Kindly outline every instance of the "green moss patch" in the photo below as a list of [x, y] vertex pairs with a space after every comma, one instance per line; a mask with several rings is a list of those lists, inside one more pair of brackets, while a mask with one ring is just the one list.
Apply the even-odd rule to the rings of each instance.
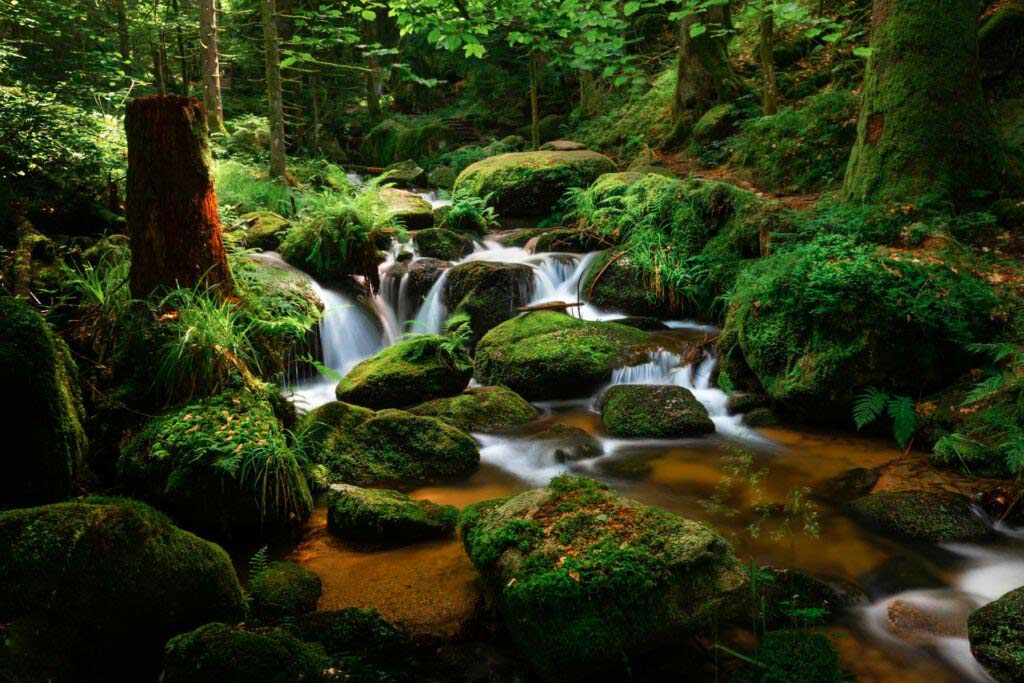
[[849, 506], [852, 513], [870, 525], [901, 537], [930, 542], [971, 541], [991, 535], [993, 530], [975, 513], [970, 500], [961, 495], [940, 491], [904, 491], [872, 494], [854, 500]]
[[503, 386], [472, 387], [456, 397], [436, 399], [409, 408], [409, 413], [435, 417], [457, 428], [467, 432], [492, 432], [519, 425], [534, 419], [537, 415], [537, 410], [515, 392]]
[[706, 409], [687, 388], [677, 386], [617, 385], [606, 390], [600, 399], [601, 421], [612, 435], [627, 437], [674, 438], [714, 433], [715, 429]]
[[780, 630], [767, 633], [750, 658], [754, 661], [746, 661], [731, 679], [735, 683], [840, 683], [848, 678], [841, 669], [838, 654], [827, 637], [821, 634], [798, 630]]
[[473, 250], [473, 241], [468, 237], [443, 228], [434, 228], [419, 231], [414, 234], [413, 239], [418, 255], [448, 261], [457, 261]]
[[472, 261], [452, 267], [448, 272], [443, 292], [444, 301], [449, 310], [466, 312], [469, 316], [473, 343], [477, 342], [487, 332], [503, 322], [518, 315], [518, 308], [529, 303], [533, 294], [534, 274], [532, 268], [523, 264]]
[[320, 577], [314, 572], [294, 562], [275, 562], [253, 575], [250, 586], [250, 617], [259, 623], [275, 625], [291, 618], [314, 612], [322, 592], [322, 583]]
[[328, 503], [328, 530], [336, 536], [352, 540], [391, 544], [410, 543], [425, 539], [450, 535], [454, 530], [459, 510], [449, 505], [438, 505], [429, 501], [413, 499], [397, 491], [382, 489], [368, 489], [341, 484], [332, 487]]
[[971, 652], [975, 657], [995, 679], [1001, 683], [1018, 683], [1024, 670], [1024, 588], [1019, 588], [980, 608], [972, 613], [968, 620], [968, 627]]

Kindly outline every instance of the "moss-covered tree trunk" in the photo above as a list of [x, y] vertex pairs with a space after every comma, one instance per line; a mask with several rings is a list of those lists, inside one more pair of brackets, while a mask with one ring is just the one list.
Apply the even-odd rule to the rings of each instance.
[[761, 14], [759, 24], [759, 56], [762, 68], [764, 84], [763, 97], [763, 114], [768, 115], [773, 115], [777, 113], [779, 100], [779, 90], [775, 72], [775, 65], [773, 52], [774, 42], [774, 17], [773, 10], [769, 8], [764, 8]]
[[215, 0], [201, 0], [200, 25], [200, 39], [203, 50], [203, 70], [204, 102], [208, 117], [208, 125], [211, 132], [225, 133], [220, 77], [220, 69], [217, 36], [217, 24]]
[[[376, 54], [371, 54], [368, 58], [368, 69], [366, 73], [367, 114], [371, 122], [375, 124], [381, 120], [380, 99], [380, 57]], [[380, 33], [378, 18], [366, 23], [366, 42], [371, 46], [379, 44]]]
[[530, 94], [531, 116], [531, 146], [534, 151], [539, 150], [540, 144], [540, 127], [539, 84], [539, 60], [536, 53], [531, 53], [529, 60]]
[[[677, 65], [677, 76], [674, 93], [672, 113], [673, 126], [678, 133], [681, 126], [691, 125], [699, 115], [718, 102], [731, 99], [737, 94], [737, 82], [731, 66], [724, 34], [731, 26], [728, 4], [711, 6], [704, 14], [690, 14], [682, 18], [679, 29]], [[694, 36], [696, 25], [700, 25], [706, 30]]]
[[268, 118], [270, 126], [270, 177], [287, 181], [284, 114], [283, 105], [283, 93], [279, 55], [276, 0], [261, 0], [266, 78], [268, 102]]
[[857, 137], [847, 170], [843, 191], [844, 199], [854, 202], [894, 201], [921, 195], [937, 195], [954, 200], [968, 199], [975, 190], [998, 190], [1016, 182], [993, 125], [980, 86], [977, 38], [978, 0], [874, 0], [871, 45], [872, 53], [867, 65]]
[[132, 258], [130, 278], [132, 296], [145, 298], [159, 288], [190, 287], [200, 284], [219, 287], [221, 292], [230, 291], [231, 277], [223, 244], [212, 177], [205, 109], [198, 100], [176, 96], [147, 96], [130, 101], [126, 108], [125, 126], [128, 146], [128, 165], [126, 203], [126, 220]]

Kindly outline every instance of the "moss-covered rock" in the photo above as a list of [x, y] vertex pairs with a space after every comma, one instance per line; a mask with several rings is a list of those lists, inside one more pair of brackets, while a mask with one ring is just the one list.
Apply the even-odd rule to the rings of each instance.
[[390, 118], [374, 126], [364, 139], [360, 148], [360, 154], [367, 163], [380, 166], [406, 159], [422, 162], [434, 156], [448, 145], [452, 133], [448, 127], [435, 120], [410, 120], [407, 124]]
[[69, 496], [86, 454], [87, 440], [82, 425], [85, 415], [78, 386], [77, 370], [67, 346], [35, 310], [24, 301], [10, 297], [0, 297], [0, 381], [10, 399], [0, 414], [0, 426], [11, 441], [3, 457], [4, 476], [0, 478], [0, 508], [8, 506], [24, 506], [60, 500]]
[[672, 438], [702, 435], [715, 432], [715, 426], [708, 414], [707, 410], [687, 388], [677, 386], [637, 385], [615, 385], [606, 390], [600, 399], [601, 421], [612, 435], [626, 437]]
[[327, 680], [325, 672], [331, 664], [321, 648], [302, 642], [284, 630], [248, 630], [222, 623], [210, 623], [193, 631], [179, 635], [167, 643], [164, 659], [164, 669], [160, 680], [164, 683], [293, 683], [297, 681], [318, 681]]
[[328, 530], [336, 536], [352, 540], [391, 544], [401, 544], [450, 535], [454, 530], [459, 511], [451, 505], [440, 505], [424, 500], [415, 500], [397, 491], [382, 489], [369, 489], [343, 484], [332, 485], [328, 503]]
[[569, 229], [556, 229], [545, 232], [538, 237], [534, 247], [534, 253], [556, 252], [585, 253], [607, 247], [607, 244], [590, 233], [582, 231]]
[[157, 673], [163, 645], [170, 636], [215, 620], [237, 620], [243, 616], [243, 595], [230, 559], [221, 548], [173, 526], [166, 517], [141, 502], [115, 498], [90, 498], [80, 501], [15, 510], [0, 514], [0, 618], [5, 624], [5, 638], [0, 647], [0, 662], [9, 663], [18, 680], [125, 680], [122, 676], [138, 679]]
[[767, 427], [778, 425], [780, 421], [778, 416], [771, 408], [762, 407], [756, 408], [744, 414], [741, 419], [743, 425], [754, 428]]
[[291, 618], [314, 612], [322, 593], [322, 583], [320, 577], [314, 572], [294, 562], [274, 562], [258, 572], [251, 579], [249, 616], [259, 623], [275, 625]]
[[411, 159], [407, 159], [386, 166], [379, 176], [379, 181], [401, 188], [410, 188], [423, 187], [427, 182], [426, 172]]
[[463, 191], [478, 197], [489, 197], [488, 202], [503, 216], [544, 216], [551, 213], [565, 192], [571, 188], [588, 187], [598, 176], [615, 170], [615, 165], [609, 158], [596, 152], [584, 151], [567, 152], [529, 152], [504, 154], [488, 158], [470, 165], [456, 179], [454, 191]]
[[269, 211], [256, 211], [240, 215], [239, 226], [236, 232], [242, 246], [269, 251], [277, 249], [280, 244], [283, 234], [289, 226], [288, 220], [276, 213]]
[[627, 675], [630, 660], [664, 647], [678, 647], [688, 634], [711, 628], [716, 620], [726, 621], [741, 605], [747, 578], [727, 543], [713, 528], [622, 497], [597, 482], [560, 475], [545, 488], [532, 490], [508, 498], [481, 502], [465, 508], [458, 523], [466, 552], [481, 574], [518, 649], [545, 679], [581, 680]]
[[458, 261], [473, 250], [473, 242], [470, 237], [442, 228], [431, 228], [414, 233], [413, 240], [417, 251], [420, 256], [447, 261]]
[[614, 249], [604, 252], [594, 260], [585, 272], [581, 281], [581, 293], [589, 302], [602, 309], [619, 311], [636, 316], [649, 316], [659, 318], [671, 317], [674, 312], [671, 305], [660, 298], [657, 291], [647, 287], [644, 269], [627, 255], [616, 258], [619, 252]]
[[433, 209], [429, 201], [411, 191], [393, 188], [386, 188], [380, 191], [380, 197], [385, 202], [387, 212], [409, 230], [420, 230], [432, 228], [434, 224], [434, 218]]
[[454, 477], [467, 476], [477, 469], [480, 457], [477, 445], [469, 435], [433, 417], [413, 415], [404, 411], [390, 409], [377, 412], [350, 432], [335, 431], [321, 455], [336, 481], [360, 485], [369, 485], [393, 483], [427, 483]]
[[444, 165], [433, 167], [427, 177], [428, 186], [435, 187], [447, 190], [451, 190], [454, 185], [457, 174], [451, 167]]
[[883, 531], [905, 538], [930, 542], [973, 541], [992, 535], [992, 529], [975, 511], [970, 499], [962, 495], [941, 491], [902, 491], [871, 494], [852, 501], [849, 505], [850, 512], [866, 523]]
[[458, 396], [436, 399], [415, 406], [408, 409], [410, 413], [435, 417], [465, 432], [490, 432], [504, 429], [528, 422], [537, 416], [537, 410], [512, 390], [502, 386], [472, 387]]
[[336, 431], [350, 432], [373, 415], [373, 411], [367, 408], [339, 401], [331, 401], [308, 412], [302, 417], [303, 439], [308, 453], [315, 455], [321, 451], [332, 434]]
[[780, 630], [767, 633], [752, 655], [753, 662], [746, 661], [730, 680], [734, 683], [839, 683], [848, 679], [840, 668], [839, 655], [825, 635], [799, 630]]
[[338, 400], [372, 408], [403, 407], [423, 400], [458, 395], [468, 386], [472, 372], [461, 368], [446, 355], [442, 346], [443, 338], [436, 335], [421, 335], [393, 345], [356, 365], [339, 383], [336, 390]]
[[1024, 680], [1024, 588], [1018, 588], [973, 612], [968, 619], [968, 631], [972, 654], [999, 683], [1019, 683]]
[[577, 151], [586, 150], [587, 148], [584, 144], [570, 140], [564, 139], [556, 139], [543, 143], [540, 147], [540, 151]]
[[518, 315], [518, 307], [525, 306], [532, 299], [534, 284], [533, 269], [524, 264], [471, 261], [456, 266], [449, 270], [443, 292], [444, 301], [449, 310], [466, 312], [469, 316], [473, 344], [497, 325]]
[[118, 465], [118, 480], [126, 490], [164, 510], [186, 527], [216, 534], [243, 536], [260, 534], [264, 529], [302, 524], [312, 512], [312, 500], [302, 470], [270, 403], [264, 395], [248, 390], [226, 392], [188, 405], [152, 421], [124, 446]]
[[617, 324], [583, 321], [562, 313], [542, 311], [529, 313], [507, 321], [488, 332], [477, 345], [475, 362], [477, 379], [485, 384], [507, 386], [529, 400], [537, 400], [586, 396], [610, 379], [614, 368], [627, 364], [647, 338], [647, 334], [633, 328]]
[[740, 110], [732, 103], [724, 103], [713, 107], [706, 112], [702, 116], [693, 127], [692, 134], [694, 140], [703, 143], [714, 142], [723, 140], [733, 133], [740, 116]]
[[578, 427], [561, 423], [556, 423], [539, 430], [528, 428], [513, 430], [512, 434], [521, 439], [536, 460], [543, 463], [558, 462], [574, 462], [597, 457], [603, 455], [603, 449], [599, 440], [586, 431]]

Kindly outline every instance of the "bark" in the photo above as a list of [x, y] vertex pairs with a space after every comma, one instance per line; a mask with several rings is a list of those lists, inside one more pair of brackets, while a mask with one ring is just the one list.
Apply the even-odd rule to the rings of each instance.
[[978, 55], [976, 0], [874, 0], [871, 45], [873, 51], [867, 65], [857, 135], [844, 182], [843, 197], [851, 202], [881, 202], [925, 195], [936, 195], [958, 202], [977, 195], [976, 191], [1020, 190], [1020, 169], [1012, 167], [995, 130], [982, 92]]
[[776, 77], [773, 52], [774, 40], [774, 16], [771, 9], [764, 9], [761, 14], [759, 28], [759, 53], [764, 79], [763, 104], [763, 114], [772, 115], [778, 113], [779, 93]]
[[[732, 71], [725, 38], [717, 34], [731, 27], [728, 5], [713, 5], [703, 15], [689, 14], [681, 20], [678, 40], [677, 73], [672, 112], [673, 124], [677, 129], [693, 118], [717, 103], [733, 99], [738, 92], [737, 80]], [[708, 27], [705, 32], [695, 37], [690, 36], [691, 27], [699, 23]]]
[[287, 181], [285, 138], [282, 83], [279, 56], [277, 22], [275, 0], [261, 0], [265, 58], [270, 130], [270, 174], [272, 178], [277, 178]]
[[[366, 74], [367, 113], [372, 124], [379, 122], [381, 115], [379, 98], [380, 76], [380, 56], [373, 55], [368, 58], [369, 69]], [[379, 47], [380, 32], [378, 18], [366, 24], [367, 41], [372, 50]]]
[[131, 293], [137, 298], [145, 298], [160, 288], [215, 286], [225, 295], [231, 291], [231, 276], [224, 250], [212, 177], [205, 109], [198, 100], [175, 96], [148, 96], [134, 99], [126, 106], [125, 125], [128, 147], [128, 167], [126, 201], [126, 221], [132, 258], [130, 275]]
[[158, 45], [153, 48], [153, 71], [157, 92], [161, 95], [166, 95], [167, 90], [166, 87], [166, 64], [165, 66], [166, 54], [163, 45], [163, 41], [162, 32], [158, 36]]
[[[175, 25], [175, 35], [181, 80], [181, 95], [188, 97], [190, 89], [190, 73], [187, 55], [185, 48], [184, 39], [180, 25]], [[171, 5], [174, 13], [178, 15], [179, 7], [177, 0], [172, 0]]]
[[121, 67], [127, 69], [127, 65], [131, 60], [129, 33], [126, 7], [125, 0], [112, 0], [112, 4], [117, 18], [117, 31], [119, 43], [119, 52], [124, 63]]
[[217, 38], [217, 21], [215, 0], [201, 0], [200, 23], [200, 39], [203, 50], [203, 70], [204, 102], [208, 117], [208, 126], [211, 132], [220, 133], [226, 133], [224, 122], [220, 77], [220, 68]]
[[595, 114], [597, 110], [596, 95], [593, 72], [589, 70], [585, 70], [581, 69], [578, 74], [580, 93], [580, 107], [586, 115], [591, 115]]
[[531, 114], [531, 144], [534, 151], [538, 150], [540, 146], [540, 131], [539, 126], [540, 118], [539, 95], [539, 70], [538, 59], [536, 53], [531, 53], [529, 60], [530, 94]]

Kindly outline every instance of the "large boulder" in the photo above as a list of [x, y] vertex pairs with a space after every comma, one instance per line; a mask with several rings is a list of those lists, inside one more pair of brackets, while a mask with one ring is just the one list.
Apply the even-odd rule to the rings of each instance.
[[433, 209], [429, 201], [418, 195], [407, 190], [392, 188], [385, 188], [378, 193], [385, 204], [387, 212], [401, 223], [405, 227], [410, 230], [419, 230], [431, 228], [434, 224], [434, 216]]
[[1024, 679], [1024, 587], [1012, 591], [973, 612], [968, 619], [968, 632], [972, 654], [999, 683], [1021, 683]]
[[423, 187], [427, 181], [427, 177], [426, 172], [413, 161], [408, 159], [390, 165], [384, 168], [379, 178], [381, 182], [391, 184], [397, 187], [404, 188], [408, 188]]
[[289, 221], [278, 214], [271, 211], [255, 211], [241, 215], [234, 233], [243, 247], [271, 251], [277, 249], [281, 242], [283, 234], [289, 226]]
[[35, 310], [24, 301], [10, 297], [0, 297], [0, 380], [8, 395], [7, 405], [0, 413], [0, 427], [10, 440], [4, 456], [4, 476], [0, 478], [0, 508], [8, 506], [25, 506], [60, 500], [68, 497], [86, 454], [87, 440], [82, 426], [85, 416], [77, 381], [77, 370], [67, 346]]
[[525, 423], [537, 417], [537, 410], [515, 392], [503, 386], [472, 387], [457, 396], [431, 400], [408, 409], [410, 413], [435, 417], [457, 428], [467, 432], [493, 432]]
[[367, 408], [339, 401], [331, 401], [315, 408], [304, 415], [302, 421], [303, 444], [307, 455], [315, 459], [335, 431], [350, 432], [363, 422], [373, 416], [374, 411]]
[[539, 400], [588, 396], [604, 383], [610, 380], [613, 370], [635, 358], [648, 336], [644, 332], [619, 324], [584, 321], [558, 312], [538, 311], [508, 320], [487, 333], [476, 346], [476, 378], [483, 384], [507, 386], [529, 400]]
[[451, 505], [440, 505], [424, 500], [416, 500], [398, 491], [383, 489], [369, 489], [343, 484], [332, 485], [328, 501], [328, 530], [335, 536], [351, 540], [389, 544], [401, 544], [450, 535], [454, 530], [459, 511]]
[[445, 305], [452, 311], [462, 311], [468, 314], [474, 343], [490, 330], [505, 321], [518, 315], [518, 307], [526, 305], [532, 299], [534, 280], [533, 270], [524, 264], [471, 261], [451, 268], [448, 272], [443, 293]]
[[460, 173], [454, 185], [455, 192], [463, 191], [478, 197], [488, 197], [488, 202], [502, 216], [514, 217], [519, 216], [532, 217], [549, 215], [568, 189], [587, 187], [601, 174], [615, 171], [615, 165], [608, 157], [592, 151], [546, 152], [503, 153], [472, 164]]
[[444, 261], [457, 261], [461, 259], [467, 254], [473, 251], [473, 241], [470, 237], [442, 228], [432, 228], [416, 232], [413, 237], [413, 242], [419, 255]]
[[379, 411], [350, 431], [337, 431], [331, 436], [321, 457], [335, 481], [360, 485], [427, 483], [471, 474], [478, 468], [480, 456], [476, 442], [467, 434], [433, 417], [413, 415], [405, 411], [390, 409]]
[[935, 543], [961, 541], [973, 541], [992, 535], [992, 528], [975, 511], [970, 499], [962, 495], [941, 491], [901, 491], [870, 494], [852, 501], [849, 506], [852, 513], [867, 524], [885, 532], [905, 538]]
[[252, 578], [250, 586], [250, 617], [259, 623], [273, 625], [279, 624], [286, 620], [316, 611], [317, 605], [322, 593], [322, 583], [320, 577], [314, 572], [294, 562], [274, 562], [257, 572]]
[[141, 502], [115, 498], [92, 498], [12, 511], [0, 514], [0, 620], [5, 624], [5, 636], [0, 646], [0, 670], [9, 665], [17, 680], [143, 680], [157, 672], [163, 645], [169, 637], [215, 620], [239, 620], [244, 614], [243, 594], [230, 559], [221, 548], [173, 526], [166, 517]]
[[463, 369], [445, 353], [443, 346], [444, 339], [436, 335], [420, 335], [393, 345], [356, 365], [339, 383], [336, 390], [338, 400], [376, 409], [407, 406], [423, 400], [457, 395], [467, 387], [472, 373], [471, 369]]
[[695, 436], [713, 433], [715, 428], [706, 408], [696, 399], [691, 391], [681, 386], [631, 385], [615, 385], [606, 390], [600, 400], [602, 423], [611, 434], [622, 437], [672, 438]]
[[622, 255], [615, 250], [609, 250], [596, 257], [585, 272], [581, 281], [582, 296], [595, 306], [607, 310], [620, 311], [632, 316], [649, 316], [659, 318], [673, 317], [674, 309], [658, 296], [658, 292], [648, 286], [644, 270], [627, 255]]
[[447, 190], [451, 190], [454, 184], [457, 174], [450, 166], [442, 165], [432, 168], [427, 177], [427, 182], [428, 186]]
[[459, 526], [465, 548], [491, 594], [515, 645], [544, 679], [563, 680], [628, 677], [630, 662], [660, 649], [678, 647], [687, 637], [728, 619], [743, 607], [747, 577], [730, 546], [712, 527], [622, 497], [601, 483], [562, 475], [552, 480], [548, 487], [526, 491], [516, 496], [469, 505], [460, 515]]
[[711, 143], [723, 140], [736, 131], [736, 125], [740, 118], [741, 114], [740, 110], [732, 103], [724, 103], [711, 108], [700, 118], [694, 126], [692, 133], [694, 140], [701, 143]]

